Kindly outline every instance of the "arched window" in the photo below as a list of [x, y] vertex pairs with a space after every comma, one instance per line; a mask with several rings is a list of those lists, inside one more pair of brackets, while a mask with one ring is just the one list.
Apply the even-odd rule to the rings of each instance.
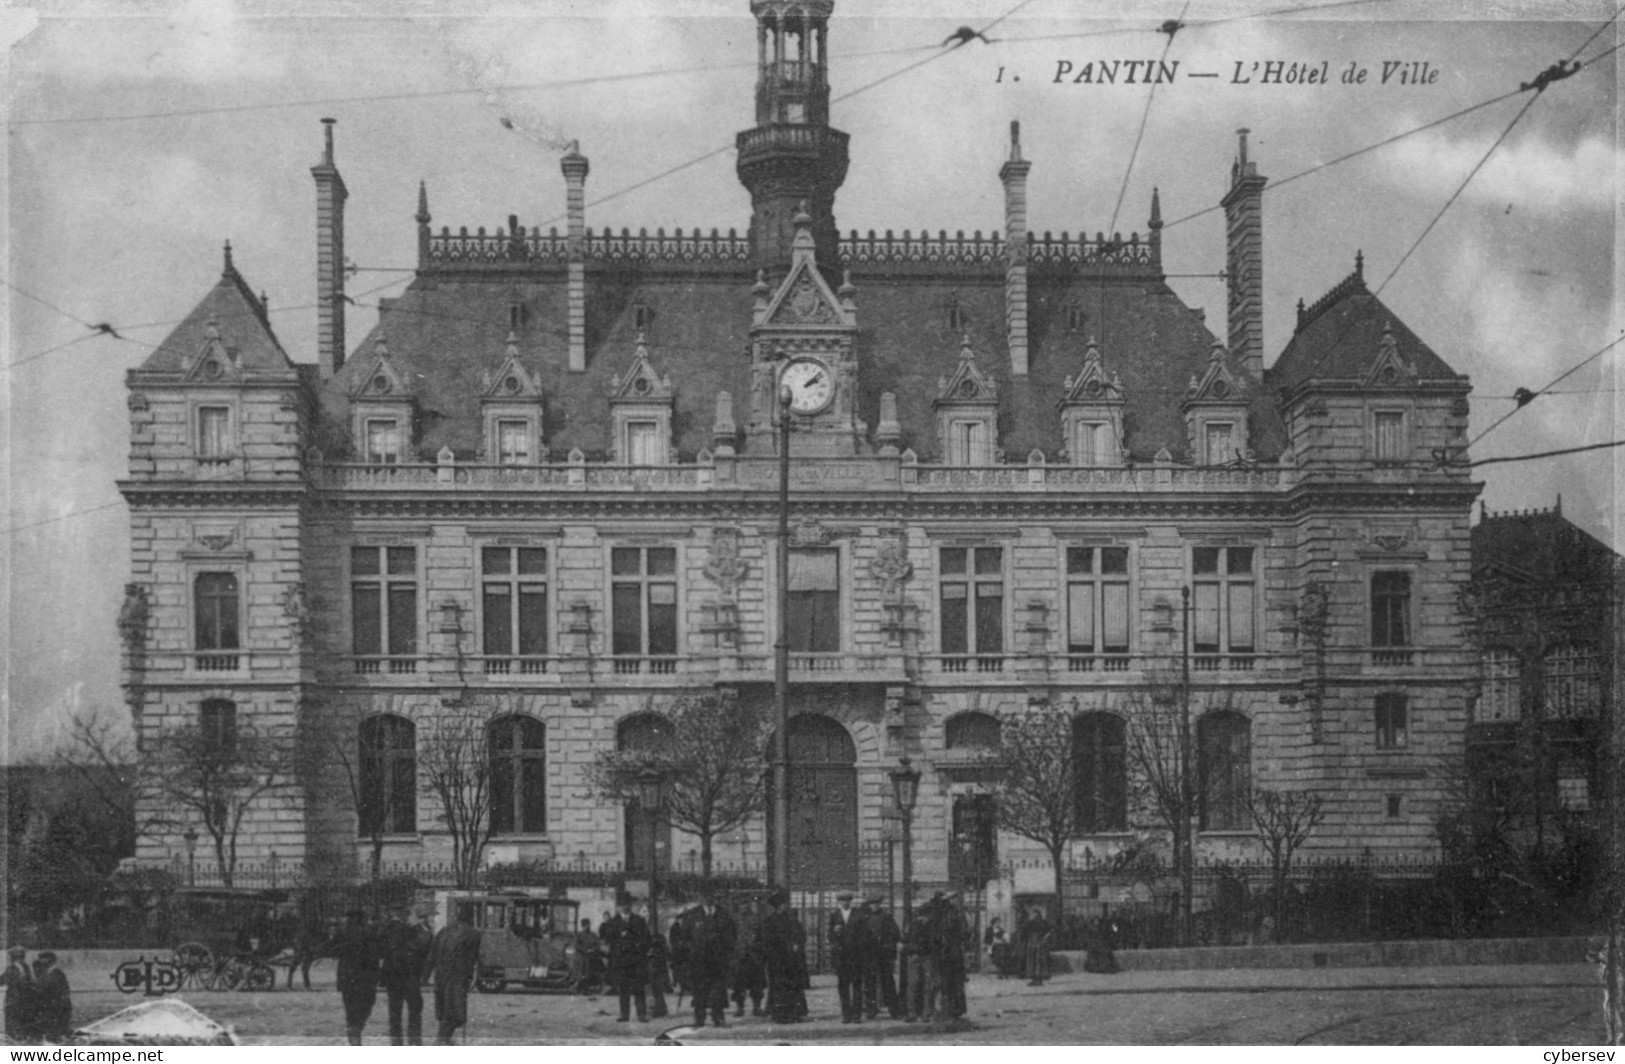
[[1547, 648], [1543, 660], [1545, 713], [1549, 718], [1562, 719], [1592, 718], [1599, 715], [1602, 685], [1600, 659], [1594, 647], [1569, 643]]
[[980, 749], [995, 750], [1001, 746], [1000, 723], [997, 718], [985, 713], [971, 711], [959, 714], [947, 720], [945, 726], [946, 747], [950, 750], [976, 750]]
[[1125, 726], [1122, 718], [1104, 711], [1079, 714], [1073, 721], [1073, 749], [1078, 829], [1084, 833], [1127, 831], [1127, 772]]
[[408, 834], [416, 831], [416, 774], [415, 725], [408, 719], [391, 715], [378, 715], [363, 719], [358, 730], [359, 776], [358, 829], [361, 836], [380, 834]]
[[538, 834], [546, 832], [546, 729], [543, 723], [530, 717], [515, 715], [493, 720], [488, 730], [491, 782], [491, 826], [493, 835]]
[[1200, 828], [1205, 831], [1236, 831], [1246, 829], [1251, 825], [1247, 808], [1250, 783], [1250, 721], [1242, 714], [1226, 711], [1205, 714], [1198, 722], [1198, 793]]
[[1483, 673], [1483, 690], [1477, 714], [1478, 722], [1514, 721], [1519, 719], [1521, 698], [1520, 666], [1516, 652], [1506, 647], [1492, 647], [1484, 649], [1482, 657]]

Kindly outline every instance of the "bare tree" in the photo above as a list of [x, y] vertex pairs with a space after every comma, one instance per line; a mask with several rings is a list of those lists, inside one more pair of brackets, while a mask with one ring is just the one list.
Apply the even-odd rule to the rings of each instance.
[[1255, 788], [1248, 794], [1248, 810], [1259, 838], [1271, 858], [1274, 902], [1274, 920], [1277, 936], [1284, 932], [1284, 901], [1287, 876], [1293, 856], [1308, 839], [1321, 822], [1324, 814], [1321, 796], [1312, 792]]
[[671, 824], [700, 838], [701, 875], [712, 875], [714, 837], [745, 825], [765, 808], [766, 792], [762, 782], [769, 723], [756, 707], [737, 698], [718, 694], [681, 696], [668, 707], [649, 711], [661, 721], [655, 749], [602, 751], [588, 769], [590, 783], [598, 795], [608, 800], [628, 802], [637, 800], [639, 776], [650, 770], [660, 773], [665, 782], [663, 813]]
[[1063, 897], [1063, 853], [1079, 828], [1078, 776], [1073, 750], [1073, 722], [1070, 714], [1045, 704], [1001, 714], [1000, 748], [991, 760], [998, 770], [997, 811], [1000, 827], [1045, 846], [1051, 856], [1058, 915]]
[[108, 823], [121, 825], [129, 834], [127, 850], [132, 853], [137, 839], [157, 835], [171, 825], [168, 817], [138, 799], [141, 780], [134, 732], [127, 719], [120, 721], [118, 713], [99, 707], [86, 714], [76, 714], [67, 721], [66, 741], [55, 751], [54, 763], [71, 775], [82, 794], [92, 799], [108, 818]]
[[467, 715], [443, 716], [429, 732], [426, 741], [420, 745], [419, 772], [426, 789], [438, 799], [438, 815], [452, 836], [454, 873], [458, 887], [469, 888], [477, 884], [485, 850], [494, 829], [491, 817], [492, 771], [487, 733], [483, 723]]
[[237, 861], [238, 840], [245, 815], [263, 798], [293, 782], [296, 760], [291, 738], [261, 732], [250, 722], [238, 721], [235, 713], [215, 727], [189, 724], [173, 728], [158, 735], [143, 758], [143, 782], [164, 804], [188, 810], [201, 823], [213, 846], [223, 885], [232, 887]]

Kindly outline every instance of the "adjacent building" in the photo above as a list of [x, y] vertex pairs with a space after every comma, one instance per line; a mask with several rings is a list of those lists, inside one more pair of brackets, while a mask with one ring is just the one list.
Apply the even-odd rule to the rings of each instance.
[[[1140, 233], [1055, 236], [1027, 219], [1026, 179], [1043, 154], [1010, 127], [1002, 228], [953, 233], [841, 232], [835, 216], [849, 138], [829, 125], [831, 0], [752, 0], [760, 47], [753, 123], [738, 135], [738, 174], [753, 202], [745, 232], [591, 229], [584, 212], [589, 159], [565, 154], [566, 229], [434, 227], [427, 188], [419, 191], [417, 276], [353, 348], [344, 334], [344, 185], [331, 122], [316, 167], [319, 349], [292, 359], [227, 251], [219, 283], [129, 379], [132, 576], [125, 613], [126, 689], [149, 753], [182, 727], [229, 745], [241, 734], [276, 735], [350, 755], [307, 764], [255, 799], [242, 825], [239, 855], [353, 869], [381, 826], [387, 860], [444, 861], [451, 845], [419, 767], [426, 735], [448, 715], [478, 721], [494, 764], [492, 862], [642, 861], [626, 811], [593, 798], [584, 771], [598, 751], [650, 741], [652, 711], [677, 694], [722, 691], [769, 709], [777, 599], [791, 598], [791, 871], [801, 885], [852, 882], [894, 823], [889, 773], [905, 755], [924, 772], [913, 828], [920, 877], [963, 881], [1043, 850], [997, 828], [996, 799], [976, 752], [998, 742], [1000, 714], [1031, 705], [1072, 716], [1083, 827], [1074, 850], [1107, 856], [1153, 831], [1124, 748], [1147, 691], [1189, 662], [1203, 795], [1198, 846], [1207, 857], [1255, 853], [1243, 796], [1254, 786], [1317, 791], [1328, 815], [1310, 846], [1331, 852], [1430, 853], [1442, 761], [1464, 750], [1477, 671], [1458, 594], [1470, 575], [1469, 510], [1480, 486], [1450, 462], [1466, 441], [1469, 384], [1366, 288], [1361, 266], [1299, 314], [1293, 338], [1266, 368], [1262, 337], [1265, 179], [1242, 133], [1227, 172], [1214, 160], [1228, 238], [1228, 307], [1218, 334], [1167, 285], [1158, 196]], [[776, 586], [780, 418], [790, 419], [790, 583]], [[721, 840], [721, 861], [761, 864], [766, 833], [758, 823]], [[680, 863], [692, 840], [661, 838], [661, 863]], [[143, 843], [150, 860], [181, 851], [177, 836]], [[360, 765], [358, 795], [335, 765]]]

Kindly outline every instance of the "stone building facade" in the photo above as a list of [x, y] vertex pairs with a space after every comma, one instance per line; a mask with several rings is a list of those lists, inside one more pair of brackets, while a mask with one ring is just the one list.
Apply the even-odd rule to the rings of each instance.
[[[1365, 288], [1361, 267], [1300, 315], [1293, 339], [1267, 369], [1262, 348], [1264, 185], [1243, 133], [1222, 200], [1229, 240], [1227, 334], [1219, 338], [1165, 283], [1158, 197], [1142, 234], [1036, 236], [1025, 214], [1029, 159], [1011, 127], [1002, 233], [840, 234], [833, 215], [849, 142], [828, 124], [830, 0], [752, 0], [760, 42], [755, 125], [740, 134], [738, 172], [753, 201], [747, 234], [590, 230], [584, 214], [588, 159], [565, 154], [567, 229], [436, 230], [420, 189], [417, 276], [352, 351], [342, 334], [344, 187], [330, 123], [317, 167], [319, 344], [313, 361], [291, 360], [228, 254], [220, 282], [142, 367], [130, 372], [132, 572], [126, 615], [126, 687], [146, 749], [212, 714], [307, 747], [387, 734], [391, 766], [368, 783], [406, 798], [359, 813], [336, 767], [305, 767], [252, 803], [240, 852], [342, 870], [365, 853], [358, 818], [385, 815], [387, 860], [445, 860], [450, 842], [414, 768], [424, 737], [446, 716], [477, 719], [505, 767], [493, 861], [624, 861], [631, 836], [623, 810], [591, 797], [584, 770], [599, 751], [638, 741], [639, 717], [676, 695], [721, 690], [767, 708], [772, 700], [779, 417], [791, 417], [792, 863], [805, 883], [858, 878], [860, 850], [892, 832], [889, 773], [906, 754], [924, 773], [914, 827], [920, 877], [960, 880], [1043, 850], [995, 827], [990, 782], [974, 765], [1006, 711], [1036, 706], [1071, 715], [1090, 811], [1074, 852], [1106, 856], [1152, 832], [1122, 751], [1138, 694], [1182, 666], [1187, 622], [1198, 748], [1242, 767], [1204, 804], [1199, 847], [1209, 857], [1255, 852], [1238, 796], [1251, 785], [1317, 791], [1328, 809], [1314, 849], [1429, 852], [1439, 759], [1463, 747], [1474, 672], [1457, 594], [1469, 574], [1468, 516], [1479, 485], [1437, 458], [1464, 444], [1470, 386]], [[720, 861], [760, 864], [765, 834], [759, 823], [720, 840]], [[669, 839], [661, 860], [679, 863], [692, 840]], [[179, 841], [158, 838], [142, 852], [163, 860]], [[783, 384], [795, 388], [789, 415], [775, 401]]]

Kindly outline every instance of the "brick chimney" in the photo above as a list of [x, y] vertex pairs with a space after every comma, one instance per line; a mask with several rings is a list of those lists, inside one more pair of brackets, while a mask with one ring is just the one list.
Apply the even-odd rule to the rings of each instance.
[[1238, 129], [1239, 154], [1232, 168], [1231, 185], [1221, 202], [1226, 214], [1228, 298], [1228, 346], [1255, 381], [1261, 379], [1263, 367], [1263, 263], [1261, 198], [1267, 179], [1259, 175], [1255, 163], [1248, 160], [1247, 145], [1248, 128]]
[[322, 160], [311, 170], [317, 189], [317, 285], [318, 355], [319, 370], [322, 377], [331, 377], [342, 367], [345, 358], [344, 253], [344, 207], [347, 197], [347, 189], [334, 161], [333, 129], [336, 119], [324, 118], [324, 150]]
[[578, 142], [573, 142], [561, 161], [561, 168], [567, 183], [567, 308], [568, 370], [583, 373], [586, 368], [585, 318], [585, 252], [584, 187], [589, 168], [588, 160], [578, 152]]
[[1021, 157], [1019, 121], [1011, 121], [1011, 155], [1001, 168], [1000, 179], [1004, 187], [1006, 258], [1006, 328], [1012, 376], [1026, 376], [1028, 372], [1028, 283], [1027, 270], [1028, 246], [1026, 180], [1032, 164]]

